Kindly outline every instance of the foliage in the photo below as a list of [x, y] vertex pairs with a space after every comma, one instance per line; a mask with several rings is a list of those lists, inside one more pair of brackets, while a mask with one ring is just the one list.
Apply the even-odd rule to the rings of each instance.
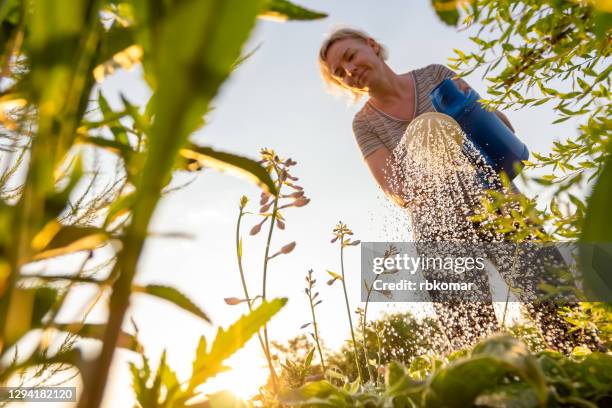
[[340, 250], [340, 259], [341, 275], [331, 271], [327, 271], [332, 278], [327, 283], [328, 285], [332, 285], [339, 280], [342, 284], [348, 320], [352, 341], [355, 366], [357, 370], [357, 381], [360, 382], [365, 378], [362, 372], [359, 358], [358, 346], [352, 321], [350, 304], [349, 303], [346, 287], [344, 264], [344, 248], [351, 246], [355, 246], [360, 244], [360, 240], [352, 241], [353, 232], [349, 229], [347, 225], [339, 221], [333, 230], [333, 237], [331, 241], [332, 244], [338, 241]]
[[[236, 248], [238, 267], [245, 298], [241, 299], [234, 297], [224, 299], [228, 305], [236, 305], [245, 301], [251, 310], [253, 302], [259, 298], [265, 301], [267, 296], [268, 269], [269, 263], [275, 257], [291, 253], [296, 248], [296, 242], [290, 242], [270, 256], [270, 250], [273, 233], [276, 228], [284, 230], [286, 226], [282, 210], [293, 207], [303, 207], [309, 203], [310, 199], [305, 196], [303, 188], [295, 183], [299, 179], [290, 174], [291, 168], [298, 163], [289, 158], [285, 159], [278, 156], [274, 150], [265, 148], [260, 151], [261, 158], [259, 162], [266, 173], [270, 175], [272, 182], [272, 186], [277, 193], [273, 196], [267, 191], [262, 191], [259, 203], [261, 207], [258, 213], [246, 212], [245, 208], [249, 201], [247, 197], [243, 196], [240, 201], [239, 212], [236, 228]], [[243, 243], [240, 233], [241, 223], [244, 215], [257, 215], [262, 219], [250, 229], [250, 235], [258, 234], [267, 221], [270, 220], [264, 255], [262, 278], [262, 293], [253, 298], [250, 297], [245, 277], [245, 273], [242, 261], [243, 253]], [[275, 391], [278, 387], [276, 374], [271, 357], [267, 328], [264, 323], [262, 336], [258, 333], [259, 342], [266, 357], [273, 387]], [[291, 188], [293, 192], [282, 194], [283, 188]]]
[[[484, 101], [489, 107], [497, 109], [518, 108], [532, 108], [549, 102], [558, 115], [555, 124], [571, 119], [579, 121], [579, 135], [575, 137], [564, 137], [554, 143], [551, 154], [532, 153], [535, 160], [526, 163], [527, 168], [541, 168], [547, 173], [532, 180], [549, 189], [552, 197], [547, 213], [534, 213], [528, 205], [529, 216], [546, 226], [551, 236], [557, 239], [575, 239], [579, 237], [585, 222], [586, 205], [583, 198], [603, 171], [606, 160], [610, 153], [609, 141], [611, 128], [610, 57], [612, 50], [612, 12], [601, 1], [581, 2], [567, 0], [557, 1], [534, 1], [477, 0], [463, 3], [467, 26], [478, 26], [478, 33], [471, 38], [477, 49], [471, 52], [456, 50], [451, 66], [465, 76], [479, 68], [485, 69], [483, 75], [489, 82], [488, 94], [494, 99]], [[459, 16], [459, 2], [433, 0], [437, 10], [452, 10], [457, 17], [448, 22], [457, 24]], [[609, 181], [599, 178], [603, 190]]]
[[[219, 328], [211, 347], [208, 348], [206, 340], [202, 335], [196, 351], [191, 375], [185, 386], [183, 382], [179, 382], [176, 374], [169, 366], [166, 361], [166, 351], [162, 353], [155, 374], [151, 369], [147, 357], [142, 353], [142, 366], [138, 367], [134, 364], [130, 364], [134, 389], [138, 403], [144, 408], [161, 407], [184, 407], [188, 401], [200, 395], [195, 389], [206, 382], [206, 380], [227, 369], [222, 363], [238, 350], [275, 314], [285, 305], [287, 299], [276, 299], [269, 302], [264, 301], [261, 305], [248, 314], [242, 317], [226, 330]], [[207, 396], [212, 406], [231, 406], [222, 404], [216, 405], [214, 399], [221, 398], [219, 394]]]
[[[194, 302], [174, 288], [157, 285], [139, 287], [132, 284], [154, 210], [176, 171], [196, 171], [203, 167], [234, 171], [252, 180], [274, 196], [277, 192], [267, 170], [256, 161], [189, 142], [187, 138], [203, 124], [203, 118], [220, 86], [243, 58], [239, 54], [258, 16], [273, 12], [287, 19], [311, 19], [325, 16], [283, 1], [263, 0], [246, 2], [206, 0], [150, 2], [142, 0], [54, 1], [4, 1], [0, 7], [1, 40], [0, 136], [2, 143], [4, 171], [0, 174], [0, 358], [10, 363], [0, 369], [2, 381], [30, 366], [68, 363], [81, 370], [87, 391], [79, 406], [98, 406], [103, 394], [114, 350], [128, 334], [120, 331], [132, 293], [144, 293], [169, 301], [205, 320], [209, 318]], [[120, 106], [112, 106], [96, 86], [117, 68], [128, 69], [141, 63], [145, 81], [154, 94], [146, 106], [137, 106], [119, 92]], [[95, 362], [84, 364], [77, 351], [71, 353], [74, 336], [69, 336], [55, 355], [47, 349], [55, 328], [103, 340], [103, 349]], [[94, 285], [97, 290], [89, 308], [74, 322], [55, 321], [67, 295], [83, 284]], [[68, 257], [82, 260], [78, 270], [59, 276], [25, 273], [34, 263]], [[86, 315], [105, 292], [110, 294], [110, 317], [103, 325], [85, 324]], [[32, 352], [17, 355], [18, 346], [33, 329], [41, 329], [45, 333]], [[107, 162], [116, 163], [114, 178], [105, 187], [99, 179], [101, 154]], [[94, 263], [93, 253], [103, 248], [113, 253], [103, 261]]]
[[485, 340], [477, 345], [465, 355], [451, 356], [441, 365], [435, 365], [430, 374], [422, 380], [419, 371], [393, 361], [386, 366], [384, 384], [377, 386], [346, 383], [342, 386], [336, 386], [327, 381], [312, 382], [284, 395], [283, 402], [290, 406], [329, 407], [451, 407], [482, 406], [505, 407], [509, 406], [536, 407], [544, 406], [553, 407], [588, 407], [603, 406], [612, 400], [612, 384], [611, 380], [612, 356], [595, 352], [584, 355], [564, 356], [555, 352], [547, 351], [534, 354], [521, 342], [507, 335], [499, 335]]
[[322, 370], [325, 374], [326, 369], [325, 361], [322, 349], [316, 317], [315, 308], [324, 301], [322, 299], [318, 299], [319, 295], [319, 292], [314, 292], [314, 288], [317, 280], [313, 277], [313, 273], [312, 269], [308, 271], [306, 278], [307, 287], [305, 289], [305, 294], [307, 295], [311, 312], [312, 321], [301, 326], [300, 328], [303, 329], [307, 327], [312, 323], [312, 332], [309, 333], [315, 342], [319, 355]]
[[[429, 318], [418, 321], [412, 314], [398, 312], [381, 316], [380, 318], [369, 322], [366, 326], [365, 337], [362, 324], [358, 330], [357, 337], [364, 339], [364, 355], [368, 359], [360, 358], [361, 371], [369, 375], [363, 380], [377, 383], [380, 379], [378, 373], [384, 366], [392, 361], [396, 361], [409, 366], [412, 364], [419, 365], [424, 369], [430, 362], [428, 355], [445, 355], [448, 351], [445, 346], [446, 339], [436, 320]], [[345, 345], [337, 351], [329, 354], [328, 363], [348, 379], [357, 377], [354, 360], [349, 346]], [[368, 370], [369, 365], [374, 370]]]

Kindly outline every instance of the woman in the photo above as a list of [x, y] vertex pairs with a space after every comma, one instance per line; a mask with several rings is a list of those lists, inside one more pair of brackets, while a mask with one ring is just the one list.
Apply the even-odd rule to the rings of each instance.
[[[402, 74], [395, 73], [385, 62], [387, 55], [385, 47], [360, 30], [343, 28], [335, 31], [323, 42], [319, 55], [319, 63], [322, 75], [327, 84], [337, 87], [351, 94], [357, 100], [366, 94], [370, 98], [353, 119], [353, 129], [355, 137], [365, 161], [375, 179], [385, 193], [400, 205], [404, 206], [403, 199], [385, 175], [392, 172], [392, 152], [399, 142], [411, 121], [423, 113], [435, 111], [428, 95], [443, 79], [455, 77], [456, 73], [442, 65], [434, 64]], [[469, 89], [468, 83], [457, 77], [455, 81], [464, 92]], [[512, 129], [512, 125], [500, 111], [495, 113]]]
[[[319, 64], [323, 78], [333, 89], [340, 89], [348, 93], [356, 100], [367, 94], [368, 100], [353, 118], [353, 129], [355, 138], [370, 172], [387, 196], [403, 207], [408, 206], [403, 182], [396, 179], [403, 176], [401, 171], [397, 173], [398, 163], [394, 152], [412, 121], [413, 125], [428, 112], [435, 112], [429, 94], [443, 79], [452, 78], [464, 92], [470, 88], [464, 80], [456, 78], [456, 73], [442, 65], [434, 64], [402, 74], [397, 74], [385, 63], [387, 52], [384, 46], [362, 31], [349, 28], [335, 30], [323, 43], [319, 55]], [[499, 329], [491, 303], [458, 303], [436, 301], [435, 294], [431, 294], [438, 317], [446, 329], [452, 348], [466, 347], [483, 336]], [[539, 316], [537, 321], [550, 346], [560, 350], [569, 351], [579, 340], [568, 335], [569, 326], [557, 316], [555, 305], [537, 306], [526, 304], [531, 317]], [[434, 233], [419, 236], [417, 241], [440, 240]], [[495, 112], [510, 129], [514, 130], [506, 116], [500, 112]], [[597, 343], [596, 335], [589, 343]], [[470, 225], [464, 216], [464, 225]], [[429, 222], [442, 224], [439, 220]], [[416, 203], [416, 210], [421, 203]], [[435, 227], [429, 231], [437, 231]]]

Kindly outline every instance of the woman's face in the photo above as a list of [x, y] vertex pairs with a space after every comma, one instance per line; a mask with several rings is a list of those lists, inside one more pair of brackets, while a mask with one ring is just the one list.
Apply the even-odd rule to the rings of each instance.
[[350, 88], [361, 91], [367, 91], [375, 80], [383, 62], [378, 55], [380, 48], [378, 44], [372, 39], [368, 39], [367, 42], [360, 39], [352, 38], [347, 38], [335, 42], [328, 48], [326, 61], [332, 76]]

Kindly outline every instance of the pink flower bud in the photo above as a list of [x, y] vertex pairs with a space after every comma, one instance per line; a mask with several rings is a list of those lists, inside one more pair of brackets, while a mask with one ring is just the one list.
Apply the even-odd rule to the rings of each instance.
[[281, 248], [280, 253], [285, 254], [287, 254], [293, 251], [293, 250], [296, 246], [296, 242], [295, 241], [286, 245]]
[[311, 200], [305, 197], [300, 197], [293, 202], [292, 205], [296, 207], [301, 207], [307, 205], [310, 201]]

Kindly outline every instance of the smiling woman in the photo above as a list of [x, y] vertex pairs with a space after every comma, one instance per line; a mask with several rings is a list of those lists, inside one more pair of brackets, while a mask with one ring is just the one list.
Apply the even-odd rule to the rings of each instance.
[[[435, 111], [429, 95], [434, 88], [446, 78], [452, 78], [464, 92], [470, 88], [466, 82], [456, 77], [456, 73], [443, 65], [433, 64], [401, 74], [394, 72], [385, 61], [388, 56], [387, 48], [363, 31], [352, 28], [340, 28], [330, 34], [321, 46], [318, 59], [322, 77], [331, 90], [340, 90], [348, 94], [356, 101], [365, 95], [369, 96], [368, 100], [355, 116], [353, 122], [354, 135], [368, 168], [383, 191], [400, 206], [405, 206], [402, 196], [386, 177], [392, 173], [392, 152], [401, 139], [409, 124], [418, 116], [424, 113]], [[512, 129], [511, 124], [501, 112], [496, 112], [501, 119]]]

